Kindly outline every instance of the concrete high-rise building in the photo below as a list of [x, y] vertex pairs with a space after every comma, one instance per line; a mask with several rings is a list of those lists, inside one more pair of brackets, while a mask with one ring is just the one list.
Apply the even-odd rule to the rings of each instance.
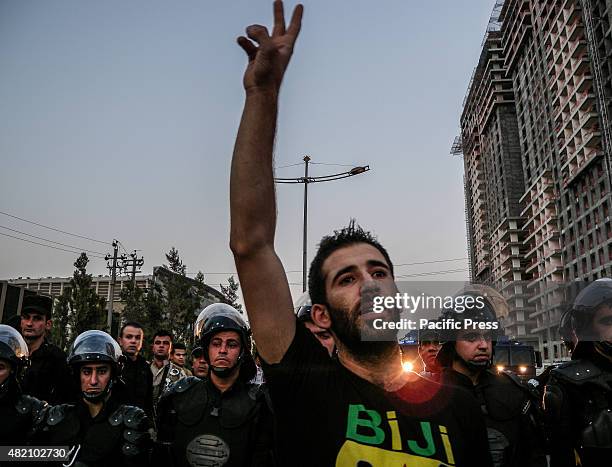
[[453, 145], [454, 153], [463, 152], [469, 258], [472, 280], [491, 284], [502, 291], [514, 309], [505, 324], [507, 334], [520, 339], [536, 339], [546, 361], [567, 357], [557, 331], [567, 283], [577, 280], [589, 280], [612, 275], [612, 230], [610, 220], [610, 166], [612, 94], [612, 36], [610, 30], [611, 1], [599, 0], [568, 0], [556, 2], [541, 0], [498, 0], [495, 4], [480, 58], [467, 94], [461, 119], [461, 138]]

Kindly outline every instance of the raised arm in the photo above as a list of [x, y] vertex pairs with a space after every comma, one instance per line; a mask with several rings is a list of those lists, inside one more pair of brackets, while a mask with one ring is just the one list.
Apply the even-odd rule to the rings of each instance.
[[231, 169], [230, 192], [231, 223], [230, 246], [233, 253], [253, 334], [262, 358], [268, 363], [276, 363], [280, 361], [291, 343], [295, 333], [295, 322], [290, 291], [284, 268], [274, 249], [274, 240], [276, 221], [276, 209], [273, 173], [273, 152], [280, 86], [300, 30], [303, 8], [300, 4], [295, 8], [289, 26], [285, 27], [283, 1], [274, 1], [274, 28], [271, 36], [264, 26], [256, 25], [249, 26], [246, 31], [248, 37], [239, 37], [238, 42], [248, 56], [248, 63], [243, 82], [246, 93], [245, 105], [235, 145]]

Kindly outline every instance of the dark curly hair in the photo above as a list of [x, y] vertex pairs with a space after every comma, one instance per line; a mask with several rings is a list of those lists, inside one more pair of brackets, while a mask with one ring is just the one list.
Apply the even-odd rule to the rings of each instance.
[[327, 304], [325, 288], [325, 277], [323, 276], [322, 267], [324, 262], [332, 253], [341, 248], [356, 244], [363, 243], [368, 244], [376, 248], [382, 254], [389, 266], [392, 275], [394, 276], [393, 265], [385, 248], [380, 244], [372, 233], [364, 230], [361, 226], [356, 223], [355, 219], [351, 219], [348, 226], [336, 231], [331, 235], [323, 237], [319, 244], [318, 250], [310, 266], [308, 278], [308, 287], [312, 303], [315, 304]]

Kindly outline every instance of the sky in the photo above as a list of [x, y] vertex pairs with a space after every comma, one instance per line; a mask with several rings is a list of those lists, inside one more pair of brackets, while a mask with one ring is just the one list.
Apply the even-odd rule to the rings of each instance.
[[[70, 276], [79, 250], [90, 250], [89, 273], [107, 274], [104, 254], [113, 252], [110, 243], [116, 237], [128, 254], [136, 249], [144, 258], [143, 274], [166, 261], [163, 253], [176, 246], [191, 275], [203, 270], [206, 282], [216, 287], [235, 271], [229, 244], [229, 167], [244, 98], [242, 78], [247, 59], [235, 40], [249, 24], [272, 25], [272, 2], [267, 0], [97, 1], [64, 0], [44, 1], [2, 0], [0, 8], [0, 278]], [[308, 256], [310, 260], [321, 237], [355, 219], [365, 228], [374, 232], [398, 265], [396, 275], [443, 280], [467, 280], [467, 271], [420, 276], [414, 274], [467, 269], [462, 159], [448, 155], [458, 129], [462, 105], [494, 1], [484, 0], [423, 2], [414, 0], [362, 1], [306, 0], [302, 31], [282, 89], [275, 157], [276, 177], [301, 177], [303, 155], [312, 157], [311, 176], [342, 172], [358, 165], [370, 165], [370, 172], [343, 180], [309, 185]], [[277, 185], [278, 215], [276, 249], [288, 273], [294, 295], [301, 291], [303, 185]], [[72, 236], [11, 217], [6, 214], [84, 237]], [[37, 245], [13, 237], [66, 249], [70, 252]], [[285, 7], [289, 12], [296, 3], [291, 1]]]

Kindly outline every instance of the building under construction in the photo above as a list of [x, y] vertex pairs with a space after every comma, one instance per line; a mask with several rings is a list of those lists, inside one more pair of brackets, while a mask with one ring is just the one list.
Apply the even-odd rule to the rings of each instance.
[[463, 154], [465, 172], [464, 179], [471, 280], [493, 285], [504, 293], [513, 310], [504, 323], [507, 335], [538, 343], [546, 361], [567, 357], [557, 331], [567, 284], [576, 280], [591, 280], [612, 275], [612, 227], [610, 221], [610, 165], [612, 98], [612, 0], [576, 0], [556, 1], [534, 0], [497, 0], [482, 45], [482, 51], [467, 92], [461, 117], [461, 136], [453, 143], [452, 154]]

